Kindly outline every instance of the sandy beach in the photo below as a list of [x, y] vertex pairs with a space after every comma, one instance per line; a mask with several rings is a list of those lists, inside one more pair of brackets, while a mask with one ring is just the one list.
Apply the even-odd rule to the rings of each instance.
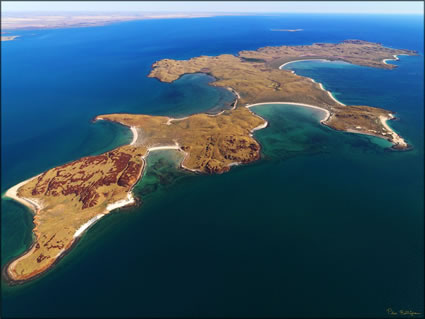
[[172, 121], [180, 121], [188, 118], [188, 116], [180, 118], [173, 118], [169, 117], [167, 122], [166, 125], [170, 125]]
[[[301, 60], [295, 60], [288, 62], [285, 63], [280, 66], [279, 69], [283, 69], [283, 67], [289, 64], [297, 62], [314, 61], [319, 61], [332, 62], [332, 61], [324, 59], [303, 59]], [[290, 71], [292, 70], [287, 70]]]
[[251, 133], [252, 132], [266, 128], [268, 124], [268, 121], [265, 120], [264, 119], [265, 123], [258, 126], [253, 129], [252, 129]]
[[232, 88], [230, 87], [228, 87], [228, 90], [235, 94], [239, 100], [241, 98], [239, 93]]
[[343, 106], [347, 106], [345, 104], [339, 101], [334, 97], [332, 93], [324, 88], [322, 83], [319, 83], [315, 81], [312, 78], [312, 81], [319, 84], [320, 88], [326, 92], [327, 92], [327, 93], [331, 99], [335, 101], [337, 103]]
[[313, 79], [309, 78], [313, 83], [317, 83], [322, 90], [326, 92], [327, 92], [327, 93], [331, 99], [335, 101], [337, 103], [343, 106], [347, 106], [346, 105], [342, 103], [335, 98], [331, 92], [325, 89], [322, 83], [317, 82]]
[[395, 117], [391, 114], [389, 114], [389, 117], [380, 116], [379, 119], [380, 117], [381, 122], [385, 128], [389, 131], [393, 139], [393, 143], [396, 144], [406, 147], [408, 146], [404, 139], [397, 134], [387, 123], [387, 121], [392, 119]]
[[104, 216], [104, 214], [99, 214], [94, 217], [79, 227], [73, 236], [73, 238], [76, 238], [81, 236], [84, 232], [86, 230], [93, 224], [98, 220]]
[[40, 174], [36, 176], [26, 180], [8, 189], [4, 195], [6, 197], [8, 197], [17, 201], [29, 208], [35, 213], [39, 210], [43, 208], [42, 203], [34, 199], [22, 198], [17, 195], [17, 192], [19, 188], [28, 182], [36, 178], [42, 174]]
[[[165, 124], [167, 125], [171, 125], [171, 122], [184, 120], [190, 117], [188, 116], [180, 118], [171, 118], [170, 116]], [[214, 114], [205, 114], [211, 117], [213, 117], [218, 116], [222, 114], [227, 110], [223, 110], [218, 113]], [[236, 107], [237, 99], [234, 106], [233, 106], [231, 110], [235, 109]]]
[[135, 201], [133, 196], [131, 190], [130, 190], [127, 195], [127, 198], [107, 205], [106, 210], [110, 212], [111, 211], [115, 209], [123, 207], [130, 204], [133, 204]]
[[133, 138], [130, 144], [131, 145], [135, 145], [136, 142], [138, 138], [138, 133], [136, 127], [132, 126], [130, 128], [133, 134]]
[[[233, 107], [229, 110], [232, 110], [236, 109], [238, 101], [241, 98], [239, 93], [230, 87], [227, 88], [227, 89], [236, 95], [237, 99], [235, 101]], [[166, 125], [170, 125], [172, 121], [179, 121], [184, 120], [189, 118], [189, 116], [185, 116], [187, 117], [178, 118], [174, 118], [168, 117], [168, 119], [166, 123]], [[215, 114], [208, 114], [206, 115], [210, 116], [214, 117], [222, 114], [227, 110], [223, 110]]]
[[[137, 141], [138, 137], [138, 132], [136, 127], [134, 126], [126, 126], [129, 127], [133, 135], [132, 141], [131, 141], [129, 145], [135, 145]], [[98, 117], [97, 116], [96, 121], [99, 120], [106, 120], [100, 117]]]
[[147, 153], [143, 156], [143, 160], [144, 158], [145, 160], [151, 151], [166, 150], [177, 150], [184, 153], [185, 155], [180, 164], [181, 167], [186, 170], [193, 172], [200, 172], [200, 170], [188, 168], [189, 167], [184, 166], [183, 162], [189, 154], [181, 149], [180, 145], [177, 143], [174, 145], [168, 145], [160, 146], [150, 147], [147, 149]]
[[399, 60], [398, 56], [397, 55], [393, 55], [394, 58], [392, 59], [384, 59], [381, 61], [385, 64], [389, 64], [385, 61], [395, 61]]
[[[330, 98], [336, 102], [337, 103], [343, 106], [347, 106], [345, 104], [339, 101], [334, 97], [332, 93], [324, 88], [322, 83], [319, 83], [314, 80], [315, 79], [308, 78], [314, 83], [315, 83], [319, 84], [320, 88], [328, 94]], [[291, 63], [302, 61], [326, 61], [333, 62], [328, 60], [322, 59], [313, 59], [309, 60], [297, 60], [285, 63], [278, 68], [281, 69], [286, 65], [290, 64]], [[296, 73], [292, 70], [289, 70], [293, 73]]]
[[256, 106], [263, 105], [278, 104], [282, 104], [293, 105], [311, 108], [317, 109], [324, 112], [325, 113], [325, 117], [320, 121], [322, 123], [328, 120], [330, 116], [330, 112], [327, 110], [323, 108], [316, 106], [307, 104], [290, 102], [267, 102], [263, 103], [259, 103], [248, 105], [245, 106], [248, 108], [250, 108]]
[[166, 150], [180, 150], [180, 146], [176, 143], [175, 145], [167, 145], [151, 147], [147, 148], [147, 152], [146, 153], [143, 157], [143, 158], [147, 158], [147, 157], [151, 151]]

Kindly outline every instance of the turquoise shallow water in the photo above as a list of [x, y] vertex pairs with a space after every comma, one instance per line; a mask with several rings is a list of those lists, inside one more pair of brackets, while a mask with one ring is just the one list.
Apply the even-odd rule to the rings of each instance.
[[[415, 147], [409, 152], [390, 152], [376, 138], [334, 131], [319, 124], [320, 111], [292, 106], [273, 105], [254, 107], [254, 111], [269, 121], [268, 128], [255, 133], [262, 146], [262, 160], [255, 163], [236, 167], [224, 175], [206, 176], [178, 171], [179, 154], [173, 151], [153, 152], [149, 158], [146, 176], [134, 191], [142, 200], [141, 206], [117, 211], [96, 223], [61, 262], [45, 276], [21, 286], [9, 287], [2, 281], [2, 317], [44, 316], [55, 317], [201, 316], [306, 317], [384, 317], [388, 307], [423, 312], [423, 190], [423, 19], [408, 17], [325, 17], [297, 16], [222, 18], [136, 22], [96, 28], [32, 31], [19, 42], [2, 45], [2, 82], [2, 190], [45, 169], [83, 156], [102, 152], [132, 139], [128, 129], [106, 122], [90, 123], [94, 115], [113, 112], [128, 112], [180, 116], [214, 108], [219, 103], [225, 108], [231, 100], [230, 92], [208, 86], [209, 77], [190, 74], [170, 85], [145, 77], [153, 61], [165, 57], [182, 59], [203, 54], [233, 53], [266, 45], [297, 44], [358, 38], [382, 42], [386, 45], [419, 50], [420, 57], [400, 57], [399, 68], [389, 71], [335, 63], [301, 62], [290, 65], [295, 72], [322, 82], [342, 103], [378, 106], [396, 111], [400, 119], [390, 124]], [[31, 216], [26, 209], [10, 200], [2, 200], [2, 265], [28, 247], [31, 241]], [[270, 28], [299, 28], [306, 31], [293, 33], [269, 32]], [[27, 150], [32, 157], [22, 156], [22, 149]]]

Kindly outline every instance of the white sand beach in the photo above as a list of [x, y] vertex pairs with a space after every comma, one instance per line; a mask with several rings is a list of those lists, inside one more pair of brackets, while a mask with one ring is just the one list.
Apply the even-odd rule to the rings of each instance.
[[148, 156], [150, 152], [154, 151], [163, 150], [181, 150], [179, 144], [177, 143], [173, 145], [168, 145], [156, 146], [147, 148], [147, 152], [146, 153], [143, 157], [144, 159]]
[[130, 128], [133, 134], [133, 138], [130, 144], [131, 145], [135, 145], [136, 142], [138, 138], [138, 133], [136, 127], [132, 126]]
[[293, 105], [311, 108], [317, 109], [324, 112], [325, 113], [325, 117], [320, 121], [322, 123], [329, 119], [330, 115], [330, 112], [327, 110], [323, 108], [316, 106], [307, 104], [290, 102], [267, 102], [263, 103], [259, 103], [248, 105], [246, 105], [247, 108], [251, 108], [251, 107], [263, 105], [278, 104], [282, 104]]
[[265, 119], [264, 121], [266, 122], [258, 126], [253, 129], [252, 129], [251, 133], [252, 132], [263, 129], [267, 127], [268, 123]]
[[[314, 61], [333, 62], [332, 61], [325, 59], [302, 59], [300, 60], [296, 60], [290, 61], [285, 63], [280, 66], [279, 65], [279, 69], [283, 69], [283, 67], [289, 64], [297, 62]], [[292, 70], [287, 70], [290, 71]]]
[[381, 61], [385, 64], [389, 64], [385, 61], [395, 61], [399, 60], [398, 56], [397, 55], [393, 55], [394, 58], [392, 59], [384, 59]]
[[381, 116], [379, 117], [383, 125], [389, 132], [389, 134], [391, 134], [393, 141], [394, 144], [397, 144], [404, 147], [407, 147], [407, 144], [404, 139], [397, 134], [387, 123], [387, 121], [394, 118], [395, 117], [391, 114], [389, 114], [389, 117]]
[[[337, 103], [343, 106], [347, 106], [345, 104], [339, 101], [333, 96], [332, 92], [329, 91], [324, 88], [322, 83], [319, 83], [314, 80], [315, 79], [308, 78], [314, 83], [318, 83], [321, 89], [327, 93], [331, 99], [335, 101]], [[333, 61], [322, 59], [313, 59], [309, 60], [297, 60], [285, 63], [278, 68], [281, 69], [286, 65], [290, 64], [291, 63], [302, 61], [326, 61], [331, 62]], [[292, 73], [295, 74], [295, 72], [291, 70]]]
[[[73, 238], [75, 238], [79, 237], [93, 224], [98, 220], [104, 216], [106, 215], [104, 214], [99, 214], [94, 217], [79, 227], [73, 236]], [[61, 251], [60, 253], [57, 255], [60, 255]]]
[[337, 103], [343, 106], [347, 106], [346, 105], [336, 99], [331, 92], [325, 89], [322, 83], [317, 82], [313, 79], [310, 78], [310, 80], [314, 83], [320, 84], [319, 85], [319, 87], [329, 95], [329, 97]]
[[169, 117], [167, 123], [166, 121], [166, 125], [170, 125], [172, 121], [180, 121], [188, 118], [188, 116], [180, 118], [173, 118]]
[[17, 194], [18, 189], [25, 184], [41, 175], [41, 174], [36, 175], [38, 176], [33, 177], [22, 182], [8, 189], [4, 195], [6, 197], [8, 197], [17, 201], [29, 208], [35, 213], [43, 207], [42, 203], [38, 200], [34, 199], [19, 197]]

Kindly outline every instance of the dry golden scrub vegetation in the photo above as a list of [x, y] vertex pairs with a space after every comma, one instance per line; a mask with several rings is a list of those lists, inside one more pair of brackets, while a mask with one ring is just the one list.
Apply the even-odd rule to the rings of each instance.
[[265, 120], [251, 112], [247, 106], [257, 103], [272, 102], [288, 102], [308, 104], [325, 109], [330, 114], [322, 123], [338, 130], [370, 134], [385, 138], [394, 144], [394, 148], [405, 149], [408, 145], [386, 124], [386, 120], [392, 118], [392, 112], [379, 108], [364, 106], [346, 106], [339, 103], [317, 83], [309, 79], [275, 67], [283, 61], [297, 60], [301, 57], [324, 57], [330, 59], [341, 59], [357, 64], [389, 68], [379, 59], [392, 58], [394, 54], [416, 54], [411, 51], [385, 48], [378, 44], [354, 40], [336, 44], [315, 44], [310, 46], [263, 48], [256, 51], [242, 51], [239, 56], [223, 55], [213, 57], [203, 56], [182, 61], [166, 59], [156, 62], [149, 77], [154, 77], [164, 82], [173, 82], [185, 73], [210, 73], [216, 80], [212, 85], [231, 88], [237, 94], [239, 104], [232, 109], [224, 111], [216, 115], [198, 114], [179, 119], [173, 119], [168, 117], [131, 114], [116, 114], [100, 115], [95, 118], [112, 121], [131, 127], [139, 135], [133, 143], [100, 155], [87, 157], [49, 170], [8, 190], [7, 195], [27, 205], [37, 206], [34, 218], [34, 243], [28, 251], [7, 265], [5, 274], [13, 283], [33, 278], [52, 266], [72, 245], [81, 233], [100, 216], [115, 208], [132, 202], [131, 189], [141, 178], [146, 156], [154, 149], [173, 148], [185, 153], [181, 168], [202, 173], [221, 173], [227, 171], [235, 164], [252, 162], [260, 158], [260, 145], [252, 136], [252, 132], [268, 125]]
[[97, 118], [118, 122], [124, 125], [136, 127], [142, 132], [138, 143], [148, 148], [167, 145], [174, 146], [186, 153], [181, 166], [189, 170], [205, 173], [221, 173], [229, 170], [231, 165], [252, 162], [260, 157], [260, 145], [251, 135], [252, 130], [267, 124], [265, 120], [257, 116], [244, 107], [225, 111], [217, 115], [198, 114], [180, 119], [171, 119], [167, 117], [156, 117], [143, 115], [125, 114], [118, 114], [102, 115]]
[[350, 63], [363, 66], [391, 69], [397, 66], [384, 63], [383, 60], [388, 59], [394, 59], [394, 55], [416, 55], [418, 52], [410, 50], [387, 48], [378, 43], [374, 43], [360, 40], [346, 40], [340, 43], [317, 43], [310, 45], [288, 46], [264, 47], [254, 51], [242, 51], [238, 53], [241, 58], [252, 59], [260, 59], [266, 62], [272, 67], [278, 67], [283, 64], [294, 60], [311, 59], [323, 59], [344, 61]]
[[135, 148], [127, 145], [97, 156], [86, 157], [49, 170], [28, 181], [17, 189], [17, 196], [37, 207], [34, 219], [34, 242], [29, 251], [8, 265], [7, 274], [11, 280], [20, 281], [34, 277], [50, 267], [75, 241], [77, 230], [83, 225], [100, 214], [105, 214], [109, 212], [107, 206], [112, 203], [127, 199], [130, 190], [140, 177], [144, 164], [142, 157], [146, 151], [143, 147]]
[[332, 60], [340, 60], [359, 65], [391, 69], [397, 66], [384, 63], [386, 59], [393, 59], [396, 54], [416, 55], [416, 51], [394, 49], [384, 47], [380, 44], [357, 40], [347, 40], [337, 44], [319, 44], [296, 46], [264, 47], [254, 51], [241, 51], [238, 56], [231, 55], [205, 56], [198, 57], [187, 60], [179, 60], [163, 59], [153, 64], [153, 69], [148, 76], [156, 78], [164, 82], [173, 82], [185, 73], [206, 73], [212, 75], [216, 80], [212, 85], [232, 88], [240, 94], [240, 105], [246, 105], [269, 102], [287, 102], [307, 104], [321, 107], [329, 111], [331, 116], [322, 123], [334, 129], [372, 135], [386, 139], [392, 143], [394, 149], [406, 149], [409, 145], [385, 123], [394, 117], [392, 112], [381, 108], [366, 106], [346, 106], [339, 103], [319, 84], [306, 77], [299, 76], [290, 71], [277, 69], [285, 62], [303, 59], [315, 59], [320, 58]]
[[144, 158], [150, 149], [172, 147], [178, 149], [186, 154], [181, 164], [183, 168], [193, 171], [208, 173], [219, 173], [227, 171], [233, 164], [252, 162], [260, 157], [260, 145], [250, 134], [255, 128], [266, 125], [266, 121], [254, 114], [246, 108], [238, 108], [216, 115], [198, 114], [182, 119], [171, 119], [167, 117], [125, 114], [102, 115], [95, 118], [118, 122], [131, 127], [136, 127], [140, 135], [133, 145], [127, 145], [97, 156], [85, 157], [81, 159], [49, 170], [30, 180], [17, 188], [17, 197], [40, 207], [35, 212], [34, 222], [36, 226], [33, 231], [36, 239], [29, 251], [8, 265], [6, 275], [11, 281], [18, 282], [30, 279], [42, 273], [55, 263], [75, 241], [82, 226], [109, 212], [108, 206], [112, 203], [128, 200], [132, 189], [141, 176], [144, 165]]

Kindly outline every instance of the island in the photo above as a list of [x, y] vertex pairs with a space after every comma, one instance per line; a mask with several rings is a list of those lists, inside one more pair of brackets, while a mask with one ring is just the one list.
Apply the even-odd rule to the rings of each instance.
[[11, 41], [17, 38], [18, 37], [19, 37], [18, 35], [8, 36], [3, 36], [2, 34], [1, 39], [2, 43], [4, 41]]
[[22, 203], [34, 211], [34, 242], [27, 252], [8, 263], [3, 269], [3, 274], [11, 284], [21, 283], [37, 277], [58, 262], [92, 224], [116, 208], [134, 204], [136, 200], [131, 191], [143, 175], [149, 153], [157, 150], [172, 149], [182, 152], [184, 156], [180, 164], [181, 169], [200, 174], [218, 174], [226, 172], [236, 165], [250, 163], [260, 159], [261, 146], [253, 135], [254, 131], [267, 127], [267, 121], [253, 112], [251, 106], [274, 103], [289, 104], [320, 109], [325, 115], [321, 123], [335, 130], [372, 135], [388, 140], [396, 151], [409, 149], [408, 143], [387, 125], [387, 121], [395, 118], [393, 112], [377, 107], [358, 105], [345, 105], [336, 100], [322, 85], [309, 78], [300, 76], [291, 71], [280, 69], [281, 64], [306, 58], [317, 59], [339, 60], [360, 65], [388, 69], [396, 67], [384, 61], [401, 54], [416, 55], [415, 51], [386, 48], [380, 44], [357, 40], [349, 40], [336, 44], [316, 44], [305, 46], [286, 46], [261, 48], [255, 51], [242, 51], [237, 55], [201, 56], [186, 60], [163, 59], [154, 63], [148, 76], [169, 83], [188, 73], [206, 73], [216, 78], [210, 85], [228, 88], [235, 94], [235, 101], [230, 109], [214, 114], [196, 114], [181, 118], [135, 114], [105, 114], [96, 116], [95, 121], [104, 120], [115, 122], [128, 126], [134, 134], [132, 142], [100, 155], [86, 157], [48, 170], [9, 189], [5, 195]]
[[272, 29], [269, 31], [273, 31], [286, 32], [299, 32], [304, 30], [302, 29]]

